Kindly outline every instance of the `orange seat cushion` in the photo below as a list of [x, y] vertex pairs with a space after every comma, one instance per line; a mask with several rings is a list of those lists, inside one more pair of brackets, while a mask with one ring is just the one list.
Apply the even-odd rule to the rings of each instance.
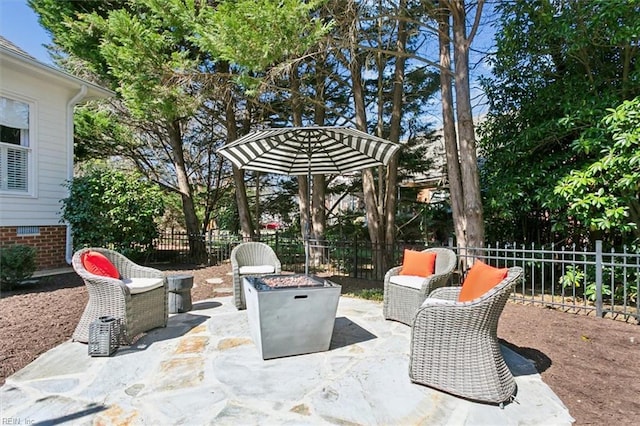
[[508, 272], [508, 268], [496, 268], [485, 263], [477, 259], [469, 271], [464, 281], [458, 297], [458, 302], [464, 302], [473, 300], [485, 294], [506, 278]]
[[120, 275], [117, 269], [106, 256], [101, 253], [94, 251], [88, 251], [82, 255], [81, 259], [84, 267], [88, 272], [97, 275], [119, 279]]
[[402, 268], [399, 274], [402, 275], [410, 275], [414, 276], [427, 277], [435, 273], [435, 269], [436, 253], [432, 252], [424, 252], [406, 249], [405, 248]]

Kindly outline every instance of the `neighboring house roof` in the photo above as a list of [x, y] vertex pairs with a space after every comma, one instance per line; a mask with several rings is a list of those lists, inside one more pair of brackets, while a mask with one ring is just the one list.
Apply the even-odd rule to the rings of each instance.
[[[401, 182], [398, 186], [405, 187], [432, 188], [441, 188], [446, 187], [448, 183], [447, 164], [446, 151], [444, 141], [443, 129], [441, 128], [434, 132], [434, 139], [427, 143], [424, 158], [430, 160], [430, 167], [425, 172], [416, 174], [408, 177]], [[478, 116], [474, 117], [474, 126], [478, 126], [486, 120], [486, 114], [481, 114]], [[482, 164], [482, 158], [478, 157], [479, 164]], [[417, 138], [423, 138], [423, 136], [418, 135]]]
[[61, 84], [65, 84], [74, 87], [80, 87], [84, 86], [88, 89], [84, 98], [85, 100], [107, 98], [115, 96], [115, 92], [104, 88], [96, 84], [87, 81], [49, 65], [42, 63], [5, 38], [0, 35], [0, 69], [9, 66], [20, 67], [36, 74], [42, 74], [42, 75], [56, 80]]
[[33, 60], [36, 60], [33, 56], [29, 55], [29, 54], [7, 39], [0, 35], [0, 47], [3, 47], [7, 49], [12, 50], [29, 58]]
[[441, 132], [436, 132], [436, 137], [425, 145], [425, 154], [424, 158], [429, 160], [429, 168], [422, 173], [416, 173], [411, 176], [409, 176], [399, 183], [399, 186], [404, 187], [433, 188], [443, 187], [447, 180], [446, 155], [443, 138]]

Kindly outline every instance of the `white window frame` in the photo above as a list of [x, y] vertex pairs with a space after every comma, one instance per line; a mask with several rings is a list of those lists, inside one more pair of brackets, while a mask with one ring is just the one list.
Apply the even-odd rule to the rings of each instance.
[[28, 128], [25, 132], [21, 132], [21, 141], [20, 145], [11, 144], [0, 141], [0, 173], [7, 173], [8, 169], [8, 154], [10, 150], [17, 151], [21, 151], [26, 153], [26, 190], [14, 189], [9, 189], [5, 187], [7, 180], [7, 176], [0, 176], [0, 195], [6, 196], [25, 197], [36, 197], [36, 172], [35, 168], [36, 160], [36, 130], [35, 126], [36, 120], [36, 102], [18, 95], [7, 93], [0, 93], [0, 97], [26, 104], [29, 108], [28, 121]]

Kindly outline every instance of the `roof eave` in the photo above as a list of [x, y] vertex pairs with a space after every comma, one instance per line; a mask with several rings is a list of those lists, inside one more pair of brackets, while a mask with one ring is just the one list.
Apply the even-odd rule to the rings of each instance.
[[56, 68], [43, 63], [32, 58], [0, 45], [0, 60], [3, 62], [7, 60], [19, 65], [27, 67], [35, 71], [58, 79], [70, 84], [75, 87], [82, 87], [83, 85], [87, 87], [87, 94], [83, 100], [98, 99], [104, 99], [112, 97], [117, 94], [110, 90], [67, 73]]

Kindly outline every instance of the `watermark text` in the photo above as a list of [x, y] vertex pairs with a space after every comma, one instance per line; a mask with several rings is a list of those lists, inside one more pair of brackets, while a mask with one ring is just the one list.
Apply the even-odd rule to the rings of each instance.
[[0, 425], [30, 425], [35, 423], [35, 420], [29, 418], [13, 417], [4, 417], [0, 418]]

